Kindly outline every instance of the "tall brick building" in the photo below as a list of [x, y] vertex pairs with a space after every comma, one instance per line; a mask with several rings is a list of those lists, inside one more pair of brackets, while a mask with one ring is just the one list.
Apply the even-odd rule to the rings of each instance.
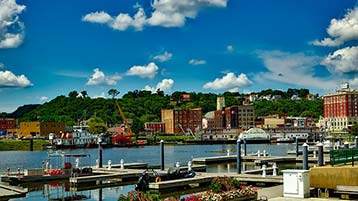
[[14, 129], [15, 127], [15, 119], [11, 118], [0, 118], [0, 130], [3, 129]]
[[349, 88], [349, 84], [341, 85], [341, 89], [336, 91], [336, 93], [327, 94], [323, 96], [324, 112], [324, 119], [326, 123], [326, 127], [331, 131], [343, 131], [348, 128], [349, 128], [353, 125], [358, 123], [358, 90]]
[[254, 106], [252, 105], [242, 105], [238, 106], [233, 106], [224, 108], [220, 110], [215, 111], [215, 127], [218, 129], [224, 129], [237, 128], [246, 130], [255, 127], [255, 117]]
[[197, 109], [184, 110], [172, 109], [162, 109], [161, 112], [161, 119], [163, 123], [164, 121], [165, 127], [165, 133], [172, 134], [176, 134], [183, 133], [182, 129], [186, 132], [190, 129], [192, 133], [195, 133], [195, 129], [197, 128], [201, 129], [202, 127], [202, 112], [201, 108], [197, 108]]

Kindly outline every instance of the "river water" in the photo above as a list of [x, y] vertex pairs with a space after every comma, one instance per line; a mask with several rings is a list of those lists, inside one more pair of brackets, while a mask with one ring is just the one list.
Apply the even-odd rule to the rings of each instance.
[[[120, 194], [125, 194], [134, 189], [134, 185], [118, 186], [100, 189], [82, 191], [70, 189], [62, 184], [44, 184], [36, 188], [32, 188], [31, 192], [27, 194], [25, 198], [11, 199], [14, 200], [56, 200], [57, 198], [61, 200], [71, 196], [83, 197], [86, 200], [117, 200]], [[227, 155], [228, 149], [231, 154], [236, 154], [236, 144], [222, 144], [220, 145], [165, 145], [165, 167], [172, 167], [177, 161], [182, 165], [186, 165], [192, 158]], [[146, 163], [153, 166], [160, 164], [160, 146], [144, 146], [142, 147], [129, 147], [103, 149], [103, 164], [107, 164], [108, 159], [112, 161], [112, 164], [119, 164], [122, 158], [125, 163], [140, 162]], [[49, 152], [47, 149], [42, 151], [0, 151], [0, 173], [6, 173], [9, 167], [11, 172], [17, 171], [19, 167], [21, 172], [24, 168], [42, 168], [43, 160], [46, 159]], [[261, 151], [266, 150], [270, 155], [277, 156], [282, 156], [287, 155], [287, 151], [295, 149], [293, 144], [247, 144], [247, 153], [255, 153], [259, 150]], [[65, 153], [78, 154], [88, 154], [92, 156], [86, 159], [81, 159], [80, 166], [95, 165], [98, 157], [98, 149], [76, 149], [72, 150], [58, 150], [59, 152], [64, 151]], [[208, 166], [208, 172], [236, 172], [236, 164], [215, 164]], [[243, 169], [253, 169], [253, 167], [243, 167]]]

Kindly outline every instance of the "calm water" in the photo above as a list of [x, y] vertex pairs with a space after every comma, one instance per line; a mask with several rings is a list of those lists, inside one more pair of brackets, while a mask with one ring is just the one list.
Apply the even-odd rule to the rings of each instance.
[[[124, 194], [134, 189], [134, 185], [118, 186], [100, 189], [78, 191], [72, 190], [64, 184], [57, 184], [49, 185], [45, 184], [35, 188], [31, 188], [32, 192], [28, 193], [26, 197], [12, 200], [49, 200], [58, 198], [73, 197], [82, 197], [86, 200], [117, 200], [120, 194]], [[193, 158], [211, 156], [219, 156], [226, 155], [228, 149], [232, 155], [236, 153], [236, 145], [165, 145], [165, 167], [173, 166], [177, 162], [184, 165]], [[125, 163], [138, 162], [143, 162], [152, 165], [160, 165], [160, 151], [159, 146], [143, 146], [145, 147], [115, 148], [103, 149], [103, 163], [106, 164], [108, 160], [112, 160], [112, 164], [119, 164], [122, 158]], [[48, 150], [42, 151], [4, 151], [0, 152], [0, 172], [5, 173], [9, 167], [12, 171], [16, 171], [19, 167], [21, 171], [25, 168], [41, 168], [43, 160], [47, 158]], [[247, 144], [247, 153], [251, 153], [266, 150], [270, 155], [279, 156], [287, 155], [287, 151], [295, 149], [293, 144], [282, 144], [278, 145], [274, 144]], [[89, 154], [92, 156], [85, 160], [81, 158], [80, 165], [95, 165], [98, 157], [98, 149], [77, 149], [75, 150], [63, 150], [67, 153], [74, 153]], [[215, 164], [208, 167], [208, 172], [236, 172], [236, 167], [235, 163], [227, 164]], [[247, 166], [242, 169], [252, 169], [255, 167]]]

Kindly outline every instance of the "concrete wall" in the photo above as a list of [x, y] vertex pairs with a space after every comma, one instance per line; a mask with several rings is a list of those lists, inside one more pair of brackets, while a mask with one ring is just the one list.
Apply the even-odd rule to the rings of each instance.
[[321, 167], [311, 168], [310, 175], [310, 185], [311, 187], [320, 188], [335, 189], [337, 185], [358, 186], [358, 167], [353, 167], [346, 166], [342, 167]]

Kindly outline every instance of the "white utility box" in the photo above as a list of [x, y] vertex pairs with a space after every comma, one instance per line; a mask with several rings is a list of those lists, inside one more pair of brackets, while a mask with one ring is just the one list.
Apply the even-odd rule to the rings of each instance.
[[309, 197], [310, 195], [310, 185], [309, 170], [283, 170], [283, 183], [284, 181], [283, 191], [284, 197], [303, 198]]

